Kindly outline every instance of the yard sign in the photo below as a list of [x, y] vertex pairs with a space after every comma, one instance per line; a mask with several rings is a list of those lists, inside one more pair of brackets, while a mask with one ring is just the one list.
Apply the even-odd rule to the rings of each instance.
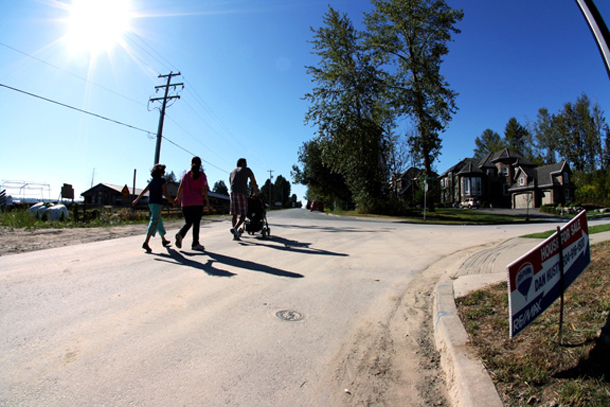
[[[583, 211], [560, 229], [560, 233], [556, 233], [526, 254], [508, 266], [510, 330], [510, 338], [514, 337], [532, 322], [556, 300], [576, 279], [590, 263], [590, 246], [587, 222], [586, 211]], [[561, 280], [560, 247], [563, 247], [563, 285]]]

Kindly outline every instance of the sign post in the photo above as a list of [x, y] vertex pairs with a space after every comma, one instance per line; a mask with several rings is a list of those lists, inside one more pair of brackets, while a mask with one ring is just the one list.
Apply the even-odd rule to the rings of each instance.
[[590, 263], [591, 256], [586, 215], [586, 210], [582, 212], [561, 228], [553, 235], [507, 267], [508, 274], [510, 327], [511, 339], [523, 330], [559, 298], [563, 298], [563, 293], [576, 279]]

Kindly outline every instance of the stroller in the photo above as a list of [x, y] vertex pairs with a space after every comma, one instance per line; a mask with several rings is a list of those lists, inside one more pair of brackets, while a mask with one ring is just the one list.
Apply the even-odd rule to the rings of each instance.
[[245, 229], [248, 234], [252, 235], [255, 233], [260, 232], [263, 238], [270, 236], [270, 229], [267, 221], [265, 209], [266, 205], [261, 197], [252, 196], [248, 198], [248, 208], [247, 217], [245, 223]]

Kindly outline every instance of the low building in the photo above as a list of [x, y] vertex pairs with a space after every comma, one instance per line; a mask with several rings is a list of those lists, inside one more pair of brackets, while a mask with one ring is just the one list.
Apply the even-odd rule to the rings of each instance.
[[[143, 189], [136, 188], [134, 195], [127, 185], [122, 186], [104, 183], [101, 183], [80, 194], [84, 199], [84, 204], [92, 206], [130, 206], [133, 199], [141, 193]], [[146, 195], [143, 203], [147, 203], [147, 193]]]
[[538, 166], [511, 150], [503, 149], [502, 151], [491, 153], [480, 159], [470, 158], [464, 159], [440, 175], [441, 199], [443, 203], [458, 206], [463, 202], [473, 200], [480, 202], [482, 206], [486, 206], [506, 208], [537, 208], [544, 204], [554, 205], [567, 203], [573, 200], [575, 187], [571, 182], [571, 169], [566, 161], [545, 166]]
[[[133, 194], [127, 185], [122, 186], [104, 183], [101, 183], [80, 194], [83, 196], [85, 205], [92, 206], [131, 206], [131, 202], [144, 190], [137, 187]], [[212, 208], [218, 213], [224, 214], [229, 212], [230, 198], [226, 195], [219, 194], [209, 191], [208, 195]], [[175, 197], [177, 194], [179, 183], [167, 182], [167, 189], [170, 196]], [[139, 202], [139, 205], [147, 206], [148, 200], [148, 191]], [[169, 204], [163, 196], [164, 203]]]

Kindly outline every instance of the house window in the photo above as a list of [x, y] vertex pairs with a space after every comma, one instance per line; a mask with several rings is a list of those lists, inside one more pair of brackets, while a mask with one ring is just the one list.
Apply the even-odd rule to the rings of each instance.
[[563, 173], [563, 181], [564, 185], [569, 183], [570, 182], [569, 179], [569, 175], [567, 171]]
[[482, 195], [482, 183], [481, 178], [476, 177], [473, 177], [469, 178], [464, 178], [464, 195], [478, 196]]
[[523, 176], [519, 178], [519, 184], [520, 186], [524, 186], [525, 184], [525, 177]]
[[504, 176], [508, 176], [508, 167], [504, 166], [503, 168], [502, 166], [502, 175]]
[[487, 171], [487, 175], [491, 177], [495, 175], [495, 172], [493, 168], [488, 168]]
[[476, 178], [471, 178], [472, 184], [472, 192], [471, 192], [473, 196], [478, 196], [482, 195], [482, 185], [481, 178], [475, 177]]

